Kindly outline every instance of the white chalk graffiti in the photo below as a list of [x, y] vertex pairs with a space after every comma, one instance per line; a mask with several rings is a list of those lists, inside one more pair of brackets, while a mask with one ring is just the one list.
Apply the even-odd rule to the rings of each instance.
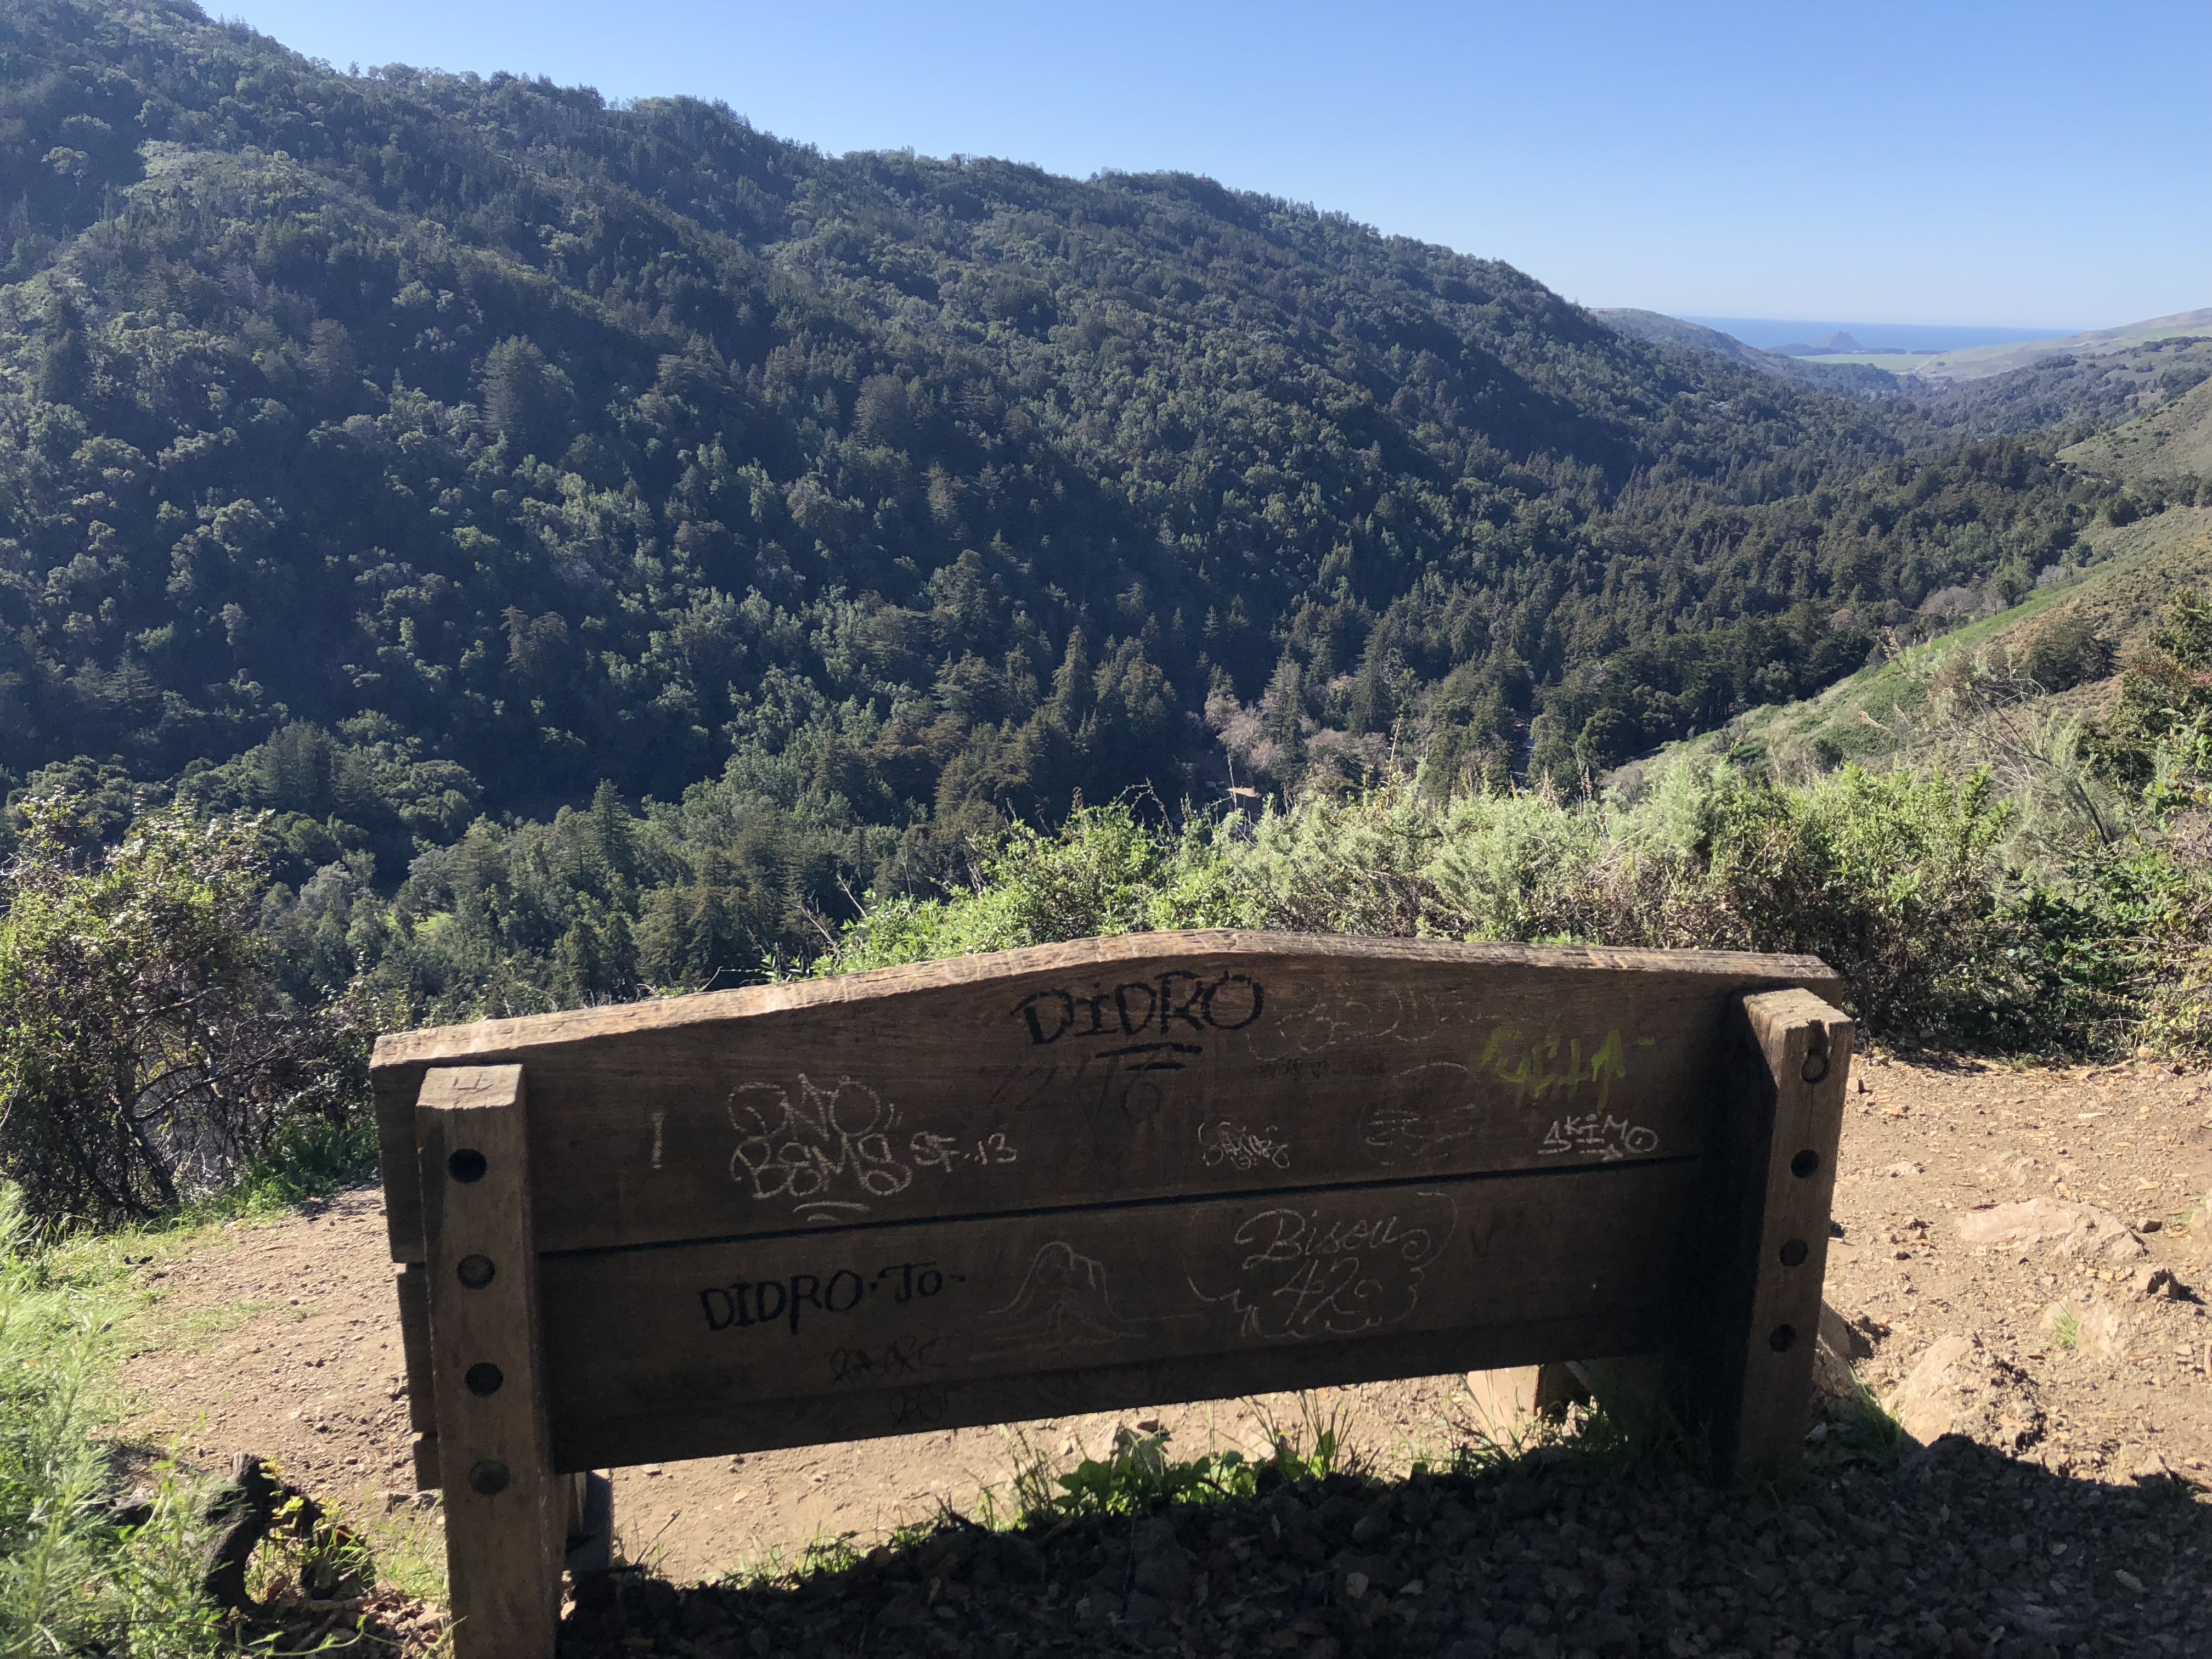
[[731, 1176], [762, 1201], [788, 1200], [807, 1219], [825, 1221], [866, 1212], [870, 1200], [894, 1197], [913, 1184], [917, 1169], [935, 1169], [949, 1175], [963, 1165], [990, 1166], [1017, 1162], [1018, 1153], [1001, 1131], [969, 1144], [926, 1130], [914, 1131], [901, 1148], [890, 1138], [900, 1121], [897, 1108], [867, 1085], [847, 1076], [822, 1085], [800, 1073], [797, 1102], [781, 1085], [748, 1082], [731, 1095], [727, 1110], [739, 1137], [731, 1161]]
[[1409, 1204], [1378, 1213], [1352, 1215], [1285, 1206], [1263, 1210], [1246, 1218], [1233, 1233], [1237, 1282], [1228, 1288], [1210, 1290], [1187, 1273], [1191, 1289], [1206, 1301], [1227, 1304], [1237, 1312], [1238, 1335], [1275, 1340], [1347, 1336], [1410, 1318], [1418, 1305], [1428, 1267], [1440, 1257], [1456, 1226], [1455, 1211], [1442, 1194], [1411, 1194]]
[[1286, 1170], [1291, 1162], [1289, 1142], [1277, 1139], [1277, 1128], [1273, 1125], [1257, 1130], [1224, 1120], [1208, 1120], [1199, 1124], [1198, 1137], [1203, 1164], [1210, 1168], [1225, 1164], [1243, 1173], [1264, 1166]]
[[963, 1162], [981, 1164], [1010, 1164], [1018, 1161], [1017, 1154], [1004, 1133], [995, 1131], [971, 1146], [933, 1132], [915, 1132], [908, 1145], [915, 1163], [921, 1167], [939, 1169], [950, 1172]]
[[1592, 1156], [1607, 1162], [1655, 1152], [1659, 1141], [1656, 1131], [1613, 1115], [1594, 1113], [1555, 1120], [1539, 1146], [1540, 1156], [1550, 1157], [1565, 1154]]
[[990, 1353], [1100, 1346], [1143, 1334], [1144, 1325], [1121, 1316], [1111, 1304], [1106, 1267], [1066, 1241], [1051, 1241], [1038, 1247], [1012, 1299], [979, 1321], [982, 1344], [978, 1352]]

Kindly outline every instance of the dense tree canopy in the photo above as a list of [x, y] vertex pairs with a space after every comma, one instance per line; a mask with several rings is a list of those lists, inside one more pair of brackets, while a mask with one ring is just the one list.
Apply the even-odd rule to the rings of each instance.
[[[1167, 803], [1215, 780], [1312, 784], [1425, 754], [1435, 780], [1583, 772], [1838, 676], [1938, 590], [2033, 574], [2064, 554], [2105, 489], [2058, 470], [2043, 438], [1954, 439], [1905, 406], [1825, 396], [1687, 349], [1627, 340], [1515, 270], [1182, 174], [1062, 179], [1003, 161], [817, 154], [685, 98], [611, 106], [589, 89], [390, 69], [344, 75], [181, 3], [23, 0], [0, 19], [0, 769], [31, 780], [269, 811], [306, 874], [343, 867], [387, 891], [410, 869], [459, 906], [499, 906], [516, 835], [607, 890], [542, 918], [506, 908], [490, 930], [544, 931], [588, 986], [638, 948], [702, 973], [790, 947], [854, 886], [941, 866], [954, 831], [1146, 785]], [[639, 921], [609, 826], [647, 795], [684, 817], [689, 898]]]

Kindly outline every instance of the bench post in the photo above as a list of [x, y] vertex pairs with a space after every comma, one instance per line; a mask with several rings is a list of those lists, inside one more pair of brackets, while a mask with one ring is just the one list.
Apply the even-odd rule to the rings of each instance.
[[422, 1213], [436, 1457], [442, 1489], [455, 1659], [551, 1659], [556, 1642], [568, 1492], [552, 1473], [538, 1322], [537, 1274], [526, 1142], [521, 1066], [434, 1067], [425, 1074], [414, 1115]]
[[1798, 1466], [1808, 1427], [1836, 1162], [1854, 1030], [1850, 1018], [1806, 990], [1790, 989], [1746, 996], [1730, 1008], [1723, 1069], [1723, 1109], [1711, 1154], [1716, 1226], [1694, 1294], [1699, 1304], [1690, 1377], [1691, 1404], [1708, 1429], [1716, 1478], [1771, 1479]]

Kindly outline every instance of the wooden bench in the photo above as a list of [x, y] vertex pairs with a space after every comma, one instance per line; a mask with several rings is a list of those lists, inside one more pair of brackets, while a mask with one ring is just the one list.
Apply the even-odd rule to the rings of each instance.
[[605, 1468], [1252, 1393], [1555, 1361], [1659, 1354], [1722, 1473], [1779, 1471], [1801, 1454], [1852, 1025], [1825, 1000], [1836, 978], [1812, 957], [1429, 943], [1213, 932], [1125, 936], [817, 981], [386, 1036], [374, 1056], [381, 1157], [422, 1485], [442, 1489], [459, 1659], [550, 1654], [580, 1474]]

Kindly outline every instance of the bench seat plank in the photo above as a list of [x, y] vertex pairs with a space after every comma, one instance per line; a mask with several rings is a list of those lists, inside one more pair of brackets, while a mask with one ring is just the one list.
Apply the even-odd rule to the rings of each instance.
[[561, 1468], [713, 1455], [1296, 1386], [1520, 1362], [1563, 1351], [1591, 1356], [1647, 1350], [1665, 1340], [1701, 1175], [1695, 1160], [1668, 1160], [1512, 1175], [1195, 1200], [544, 1257], [539, 1268], [554, 1455]]

